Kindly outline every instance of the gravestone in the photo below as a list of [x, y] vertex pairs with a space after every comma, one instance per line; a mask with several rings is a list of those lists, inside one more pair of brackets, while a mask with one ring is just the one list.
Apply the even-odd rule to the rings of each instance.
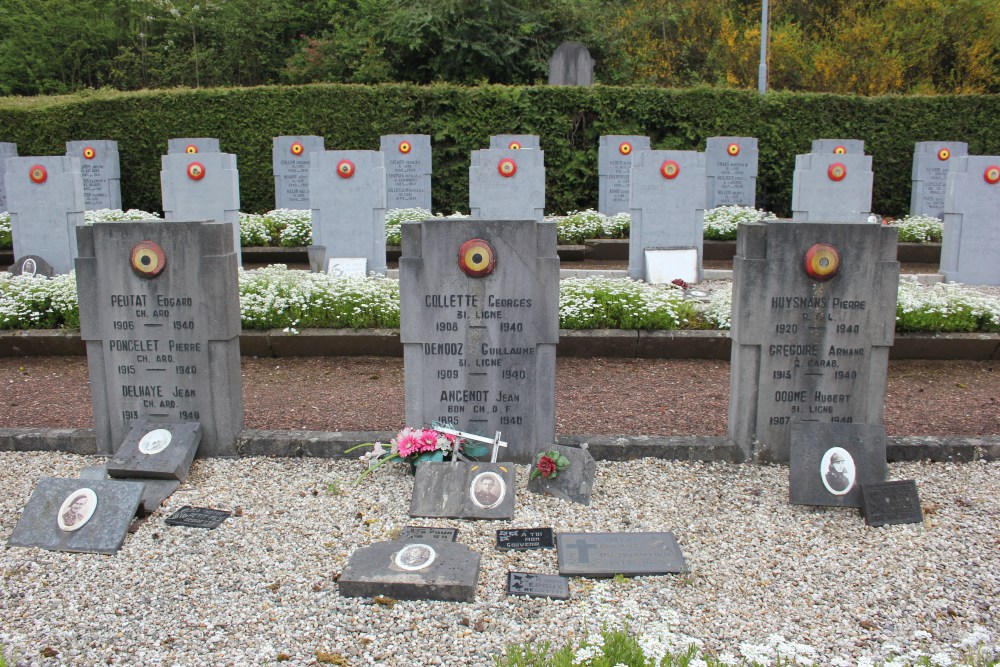
[[383, 595], [399, 600], [434, 600], [468, 602], [474, 602], [480, 568], [480, 556], [464, 545], [452, 542], [429, 540], [421, 542], [395, 540], [376, 543], [356, 550], [338, 579], [339, 592], [346, 597], [372, 597]]
[[552, 528], [534, 528], [532, 529], [502, 529], [496, 531], [496, 548], [501, 551], [521, 551], [554, 548], [554, 534]]
[[386, 274], [385, 210], [385, 173], [382, 153], [374, 151], [326, 151], [315, 154], [310, 170], [313, 245], [309, 248], [310, 265], [314, 272], [328, 271], [330, 260], [365, 259], [366, 273]]
[[469, 172], [469, 203], [472, 218], [500, 220], [531, 220], [542, 222], [544, 218], [545, 184], [544, 151], [538, 150], [489, 149], [472, 151], [471, 164]]
[[17, 261], [8, 268], [8, 273], [14, 275], [51, 277], [55, 274], [53, 267], [43, 258], [36, 255], [25, 255], [18, 258]]
[[213, 152], [198, 154], [177, 153], [161, 157], [162, 166], [161, 174], [162, 203], [165, 221], [201, 221], [231, 224], [231, 230], [237, 261], [241, 265], [241, 243], [239, 213], [240, 208], [239, 179], [235, 155]]
[[593, 84], [593, 78], [595, 61], [586, 46], [580, 42], [571, 41], [560, 44], [548, 61], [549, 68], [548, 85], [589, 86]]
[[630, 211], [631, 171], [634, 153], [650, 150], [650, 141], [648, 136], [628, 135], [606, 135], [600, 137], [598, 152], [599, 172], [599, 212], [609, 216]]
[[839, 154], [864, 155], [864, 141], [853, 139], [814, 139], [811, 144], [810, 152], [816, 154]]
[[792, 198], [793, 221], [801, 222], [868, 223], [871, 212], [872, 190], [873, 185], [872, 158], [861, 154], [823, 154], [811, 153], [796, 156]]
[[563, 600], [568, 600], [570, 596], [568, 578], [560, 576], [517, 572], [508, 572], [507, 589], [507, 594]]
[[232, 513], [227, 511], [207, 508], [184, 506], [165, 519], [166, 525], [185, 527], [201, 528], [213, 530], [219, 527]]
[[310, 208], [309, 172], [312, 153], [319, 153], [325, 151], [324, 136], [279, 136], [273, 138], [272, 155], [272, 168], [275, 185], [275, 209], [285, 209], [305, 210]]
[[404, 350], [406, 422], [414, 425], [438, 422], [466, 432], [484, 435], [501, 431], [509, 446], [504, 457], [516, 462], [528, 462], [538, 449], [555, 441], [555, 347], [558, 340], [558, 263], [555, 224], [526, 221], [492, 221], [443, 218], [402, 224], [402, 256], [400, 260], [400, 335]]
[[215, 138], [176, 138], [168, 140], [168, 154], [221, 153], [219, 139]]
[[509, 463], [489, 463], [439, 462], [427, 461], [417, 465], [410, 510], [411, 517], [509, 520], [513, 518], [516, 488], [516, 468]]
[[432, 154], [430, 136], [421, 134], [402, 134], [398, 135], [383, 135], [380, 140], [380, 149], [384, 157], [386, 181], [386, 209], [420, 208], [428, 211], [432, 210], [431, 186], [432, 166]]
[[453, 542], [457, 540], [458, 530], [454, 528], [440, 527], [406, 526], [402, 529], [399, 539], [406, 541], [414, 541], [437, 540]]
[[490, 135], [489, 150], [509, 150], [532, 149], [541, 149], [539, 135], [525, 134], [503, 134], [499, 135]]
[[4, 212], [8, 211], [7, 196], [7, 192], [5, 184], [5, 177], [6, 167], [5, 162], [7, 158], [18, 156], [16, 143], [6, 142], [0, 142], [0, 212]]
[[7, 542], [7, 546], [35, 547], [56, 551], [109, 554], [114, 554], [120, 549], [140, 502], [143, 488], [142, 483], [111, 480], [89, 480], [50, 478], [41, 478]]
[[954, 158], [955, 164], [949, 169], [945, 206], [940, 270], [946, 281], [977, 285], [1000, 285], [1000, 218], [996, 215], [1000, 208], [1000, 156], [969, 156]]
[[243, 423], [242, 387], [239, 342], [241, 328], [236, 258], [230, 225], [193, 222], [98, 223], [78, 230], [80, 256], [76, 263], [81, 335], [86, 344], [98, 453], [113, 454], [136, 420], [143, 419], [155, 424], [195, 421], [201, 423], [201, 454], [208, 456], [232, 455]]
[[590, 577], [638, 576], [675, 574], [687, 571], [685, 560], [673, 532], [637, 532], [633, 533], [560, 533], [557, 537], [559, 575]]
[[899, 266], [896, 260], [896, 229], [890, 226], [841, 224], [743, 223], [739, 226], [733, 279], [732, 340], [728, 436], [748, 457], [767, 462], [789, 460], [789, 427], [793, 421], [816, 421], [829, 423], [882, 424], [888, 355], [894, 333]]
[[34, 256], [43, 258], [57, 274], [69, 273], [73, 268], [73, 261], [77, 255], [75, 229], [84, 224], [84, 205], [83, 186], [79, 161], [75, 158], [47, 156], [43, 157], [16, 157], [7, 159], [5, 179], [8, 210], [11, 218], [14, 258]]
[[127, 437], [106, 465], [109, 476], [114, 478], [137, 479], [141, 478], [158, 479], [170, 479], [182, 482], [186, 479], [201, 439], [201, 428], [197, 422], [157, 423], [141, 419], [133, 422]]
[[79, 158], [83, 185], [85, 210], [114, 209], [122, 209], [120, 181], [121, 177], [118, 145], [116, 141], [108, 140], [94, 140], [92, 141], [66, 141], [66, 156]]
[[896, 480], [862, 485], [862, 513], [868, 526], [875, 527], [923, 522], [923, 516], [915, 480]]
[[758, 173], [758, 139], [751, 137], [726, 137], [709, 137], [706, 142], [706, 162], [707, 194], [706, 209], [734, 205], [756, 207], [756, 181]]
[[916, 142], [913, 159], [910, 214], [942, 218], [944, 213], [947, 176], [950, 167], [958, 157], [968, 156], [968, 145], [963, 142]]
[[791, 504], [825, 506], [862, 507], [861, 489], [862, 485], [884, 481], [887, 475], [885, 430], [883, 426], [853, 423], [838, 423], [797, 420], [790, 425], [789, 496]]
[[533, 478], [529, 478], [528, 487], [529, 492], [556, 497], [571, 502], [590, 505], [596, 473], [596, 463], [588, 451], [577, 447], [571, 447], [555, 445], [542, 448], [542, 451], [554, 450], [569, 460], [568, 466], [562, 471], [557, 473], [555, 478], [546, 478], [540, 475]]
[[[164, 501], [178, 489], [181, 483], [177, 480], [159, 479], [137, 479], [119, 478], [118, 481], [131, 481], [143, 484], [142, 496], [138, 510], [139, 516], [147, 516], [157, 511], [162, 505]], [[82, 469], [79, 476], [81, 480], [101, 480], [110, 479], [107, 473], [106, 465], [87, 466]]]
[[694, 249], [696, 253], [695, 263], [691, 268], [696, 274], [696, 282], [702, 278], [703, 240], [703, 217], [706, 199], [706, 181], [705, 154], [692, 151], [649, 151], [634, 154], [631, 175], [632, 190], [630, 207], [631, 223], [628, 276], [637, 280], [648, 280], [650, 269], [647, 263], [647, 251], [661, 249]]

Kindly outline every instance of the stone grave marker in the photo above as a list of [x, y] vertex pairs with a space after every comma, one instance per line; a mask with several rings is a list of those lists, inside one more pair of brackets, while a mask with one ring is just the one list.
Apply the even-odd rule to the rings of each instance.
[[822, 223], [802, 224], [774, 222], [740, 224], [734, 262], [731, 370], [728, 437], [749, 457], [766, 462], [789, 461], [789, 426], [796, 421], [814, 421], [830, 423], [882, 424], [888, 355], [894, 334], [899, 265], [896, 259], [896, 229], [888, 226]]
[[703, 217], [706, 200], [706, 183], [705, 154], [692, 151], [657, 151], [651, 150], [634, 154], [631, 175], [632, 190], [630, 207], [631, 219], [628, 276], [637, 280], [648, 280], [649, 272], [646, 251], [664, 249], [695, 249], [697, 254], [695, 269], [698, 283], [702, 276], [703, 242]]
[[508, 572], [507, 589], [507, 594], [563, 600], [568, 600], [570, 596], [568, 578], [560, 576], [517, 572]]
[[443, 218], [402, 224], [402, 256], [400, 260], [401, 339], [404, 349], [406, 421], [413, 424], [440, 423], [463, 431], [485, 435], [501, 431], [509, 445], [504, 458], [517, 462], [527, 462], [539, 448], [555, 441], [555, 347], [558, 340], [558, 263], [555, 224], [529, 221], [493, 221]]
[[325, 151], [314, 155], [310, 170], [313, 245], [309, 249], [310, 264], [314, 272], [326, 271], [332, 259], [336, 259], [339, 266], [347, 266], [343, 259], [365, 259], [366, 273], [386, 274], [385, 208], [385, 172], [382, 153], [374, 151]]
[[794, 421], [790, 427], [789, 496], [792, 504], [852, 507], [861, 507], [861, 485], [884, 481], [887, 475], [885, 430], [883, 426], [854, 423], [838, 423], [807, 421]]
[[202, 528], [213, 530], [219, 527], [232, 513], [228, 511], [207, 508], [184, 506], [165, 519], [166, 525], [186, 527]]
[[80, 256], [76, 264], [82, 338], [86, 344], [98, 453], [111, 454], [126, 438], [133, 422], [142, 418], [154, 424], [199, 421], [202, 433], [200, 451], [205, 456], [233, 455], [243, 419], [239, 340], [241, 330], [236, 258], [230, 224], [190, 222], [115, 222], [83, 227], [78, 230]]
[[628, 212], [630, 208], [631, 172], [634, 154], [641, 151], [651, 150], [649, 136], [629, 135], [605, 135], [600, 137], [598, 150], [599, 174], [599, 212], [609, 216], [623, 212]]
[[194, 155], [185, 153], [162, 155], [161, 183], [164, 217], [165, 221], [202, 221], [231, 224], [231, 231], [238, 264], [242, 263], [241, 257], [239, 178], [235, 155], [214, 152]]
[[45, 156], [41, 157], [15, 157], [6, 159], [5, 180], [8, 210], [10, 214], [14, 256], [18, 258], [29, 256], [42, 257], [58, 275], [68, 273], [73, 270], [73, 261], [77, 255], [75, 229], [84, 224], [84, 196], [79, 160], [69, 157]]
[[968, 145], [964, 142], [916, 142], [913, 158], [910, 214], [942, 218], [944, 214], [948, 169], [958, 157], [968, 156]]
[[545, 184], [544, 151], [538, 150], [491, 149], [483, 151], [472, 151], [469, 181], [469, 201], [472, 218], [500, 220], [531, 220], [542, 222], [544, 218]]
[[108, 140], [91, 140], [87, 141], [66, 141], [66, 156], [79, 158], [83, 185], [85, 210], [114, 209], [122, 209], [120, 182], [121, 177], [118, 145], [116, 141]]
[[873, 178], [871, 157], [856, 153], [842, 154], [823, 154], [812, 153], [796, 156], [792, 200], [793, 220], [799, 222], [821, 222], [868, 223], [871, 209]]
[[480, 568], [480, 555], [462, 544], [440, 540], [413, 541], [394, 540], [375, 543], [354, 551], [338, 580], [339, 592], [346, 597], [371, 597], [383, 595], [399, 600], [434, 600], [468, 602], [474, 602]]
[[516, 468], [509, 463], [490, 463], [438, 462], [427, 461], [417, 465], [410, 510], [411, 517], [509, 520], [513, 518], [516, 487]]
[[549, 69], [548, 84], [553, 85], [588, 86], [593, 84], [595, 62], [586, 46], [579, 42], [569, 41], [561, 44], [549, 59]]
[[386, 209], [420, 208], [428, 211], [432, 210], [431, 186], [432, 166], [432, 153], [430, 136], [421, 134], [381, 135], [380, 142], [380, 149], [384, 157], [386, 184]]
[[7, 546], [37, 547], [49, 550], [86, 553], [114, 554], [119, 550], [138, 508], [143, 489], [142, 483], [113, 480], [89, 480], [50, 478], [41, 478], [7, 542]]
[[969, 156], [952, 159], [956, 162], [949, 171], [944, 218], [944, 229], [941, 251], [940, 270], [947, 282], [958, 282], [973, 285], [1000, 285], [1000, 218], [996, 215], [1000, 208], [1000, 156]]
[[529, 492], [556, 497], [564, 500], [589, 506], [591, 499], [596, 473], [596, 462], [586, 449], [556, 445], [542, 447], [542, 451], [553, 450], [557, 451], [569, 460], [569, 465], [554, 478], [546, 478], [540, 475], [530, 479], [527, 488]]
[[490, 135], [489, 150], [509, 150], [532, 149], [541, 149], [539, 135], [525, 134], [503, 134], [499, 135]]
[[140, 419], [133, 422], [125, 440], [105, 466], [111, 478], [140, 479], [171, 479], [181, 482], [185, 481], [201, 440], [201, 428], [199, 422], [153, 422], [146, 419]]
[[7, 196], [7, 192], [5, 184], [5, 177], [6, 167], [5, 162], [7, 158], [18, 156], [16, 143], [8, 142], [0, 142], [0, 212], [4, 212], [8, 211]]
[[[124, 478], [117, 481], [131, 481], [143, 484], [142, 496], [138, 510], [139, 516], [147, 516], [158, 510], [169, 496], [178, 489], [181, 483], [177, 480], [157, 479], [134, 479]], [[79, 476], [81, 480], [101, 480], [110, 479], [107, 473], [106, 465], [96, 465], [94, 466], [87, 466], [82, 469]]]
[[853, 139], [814, 139], [811, 144], [810, 152], [816, 154], [833, 154], [844, 155], [842, 154], [860, 155], [864, 155], [864, 141]]
[[274, 136], [272, 150], [272, 168], [275, 185], [275, 209], [286, 209], [305, 210], [310, 208], [309, 172], [312, 153], [320, 153], [325, 150], [324, 137], [310, 135]]
[[706, 163], [707, 193], [706, 210], [722, 206], [738, 205], [756, 207], [756, 183], [758, 172], [758, 139], [751, 137], [739, 137], [725, 136], [708, 138], [706, 142]]
[[518, 529], [502, 529], [496, 531], [496, 548], [501, 551], [521, 551], [554, 548], [554, 536], [552, 528]]
[[560, 575], [590, 577], [637, 576], [675, 574], [687, 571], [685, 560], [673, 532], [636, 532], [632, 533], [560, 533], [557, 537], [558, 561]]
[[51, 277], [55, 274], [53, 267], [42, 257], [35, 255], [25, 255], [18, 258], [15, 263], [8, 267], [8, 273], [14, 275]]
[[923, 523], [923, 517], [919, 496], [915, 480], [898, 480], [876, 483], [861, 484], [862, 512], [868, 526], [875, 527], [913, 523]]
[[437, 540], [453, 542], [457, 541], [458, 529], [443, 527], [405, 526], [402, 530], [399, 539], [405, 541], [414, 541]]
[[168, 154], [221, 153], [219, 139], [215, 138], [174, 138], [168, 140]]

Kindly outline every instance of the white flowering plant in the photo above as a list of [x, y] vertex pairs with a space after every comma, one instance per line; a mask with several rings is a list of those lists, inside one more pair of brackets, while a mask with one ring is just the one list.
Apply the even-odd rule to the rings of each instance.
[[7, 212], [0, 212], [0, 249], [8, 249], [12, 248], [11, 221], [11, 215]]
[[628, 279], [594, 278], [574, 278], [560, 281], [560, 327], [568, 329], [640, 329], [644, 330], [688, 328], [705, 328], [697, 301], [686, 299], [681, 291], [667, 287], [654, 286]]
[[557, 226], [557, 236], [559, 244], [579, 244], [588, 239], [607, 238], [627, 238], [630, 228], [631, 219], [629, 213], [619, 213], [612, 216], [607, 216], [592, 209], [569, 212], [565, 217], [552, 217], [546, 218], [555, 222]]
[[737, 236], [737, 230], [740, 223], [775, 221], [777, 218], [773, 213], [751, 207], [734, 205], [709, 209], [704, 212], [704, 238], [710, 240], [734, 240]]
[[263, 215], [239, 212], [240, 237], [241, 245], [245, 247], [264, 246], [269, 246], [272, 241], [271, 236], [264, 219]]
[[84, 224], [91, 225], [96, 223], [113, 222], [134, 222], [139, 221], [162, 222], [162, 218], [157, 214], [137, 209], [130, 209], [126, 210], [116, 209], [99, 209], [84, 212]]
[[305, 247], [312, 244], [312, 213], [310, 209], [276, 209], [264, 214], [264, 222], [272, 239], [277, 241], [277, 245], [281, 247]]
[[401, 223], [409, 221], [420, 221], [435, 217], [430, 211], [420, 208], [406, 208], [402, 209], [390, 209], [386, 212], [385, 219], [386, 244], [390, 246], [399, 246], [401, 243]]
[[943, 222], [939, 218], [922, 215], [908, 215], [903, 218], [885, 223], [898, 228], [898, 242], [927, 243], [938, 243], [942, 241], [943, 231]]
[[58, 275], [52, 278], [36, 275], [26, 275], [14, 276], [6, 272], [0, 272], [0, 329], [49, 329], [60, 328], [79, 329], [78, 299], [75, 273]]
[[923, 285], [904, 279], [899, 285], [897, 303], [896, 331], [969, 332], [983, 331], [990, 332], [1000, 331], [1000, 299], [990, 297], [957, 283], [938, 283], [931, 285]]

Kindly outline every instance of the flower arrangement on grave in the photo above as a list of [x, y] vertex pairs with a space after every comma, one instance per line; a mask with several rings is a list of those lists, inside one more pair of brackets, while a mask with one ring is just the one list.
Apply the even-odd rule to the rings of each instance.
[[549, 480], [555, 479], [559, 473], [566, 469], [569, 465], [569, 459], [555, 450], [541, 451], [536, 457], [531, 472], [529, 476], [529, 480], [539, 477]]
[[346, 454], [365, 447], [373, 448], [360, 458], [367, 463], [366, 470], [356, 479], [355, 484], [387, 462], [394, 460], [407, 462], [414, 466], [427, 461], [437, 461], [454, 460], [458, 457], [477, 457], [485, 455], [489, 451], [487, 447], [471, 443], [464, 438], [432, 428], [421, 428], [405, 427], [390, 441], [388, 450], [381, 442], [366, 443], [347, 449]]

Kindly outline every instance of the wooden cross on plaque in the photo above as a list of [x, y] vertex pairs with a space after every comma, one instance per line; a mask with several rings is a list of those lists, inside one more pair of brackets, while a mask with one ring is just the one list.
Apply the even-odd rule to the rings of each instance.
[[[497, 462], [499, 449], [508, 447], [508, 443], [501, 439], [501, 432], [497, 431], [493, 439], [440, 426], [434, 426], [437, 431], [457, 436], [466, 439], [493, 445], [491, 459], [492, 464]], [[457, 455], [452, 461], [458, 461]]]

